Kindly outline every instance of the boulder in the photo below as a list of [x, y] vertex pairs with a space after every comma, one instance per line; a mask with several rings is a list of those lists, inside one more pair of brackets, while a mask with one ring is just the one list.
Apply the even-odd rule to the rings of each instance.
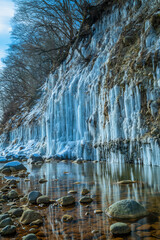
[[11, 190], [8, 194], [9, 195], [7, 195], [9, 199], [14, 199], [18, 198], [18, 194], [15, 190]]
[[32, 234], [29, 234], [23, 237], [22, 240], [38, 240], [38, 239], [35, 234], [31, 233]]
[[33, 191], [29, 193], [28, 197], [28, 201], [33, 204], [36, 204], [37, 202], [37, 198], [43, 195], [38, 191]]
[[9, 162], [4, 165], [0, 170], [1, 171], [3, 171], [5, 169], [6, 170], [7, 169], [11, 171], [16, 170], [14, 171], [19, 171], [26, 170], [26, 168], [23, 164], [18, 161], [11, 161], [13, 162]]
[[57, 201], [60, 205], [65, 206], [71, 205], [75, 203], [75, 198], [74, 197], [69, 195], [70, 196], [65, 196], [57, 200]]
[[134, 200], [126, 199], [117, 202], [113, 204], [108, 208], [106, 210], [107, 215], [108, 215], [114, 218], [121, 219], [126, 219], [139, 218], [143, 217], [147, 215], [147, 212], [145, 208], [139, 203]]
[[113, 235], [121, 235], [130, 233], [131, 231], [130, 227], [125, 223], [120, 222], [116, 222], [118, 223], [113, 224], [110, 226], [110, 230]]
[[37, 198], [37, 204], [49, 204], [50, 202], [49, 197], [45, 195], [43, 195]]
[[1, 235], [3, 236], [12, 235], [16, 233], [16, 227], [13, 225], [9, 225], [5, 227], [1, 230]]
[[20, 220], [21, 223], [26, 225], [32, 223], [34, 221], [39, 220], [43, 221], [42, 218], [42, 217], [39, 212], [33, 210], [27, 209], [29, 210], [24, 211]]
[[80, 203], [90, 203], [94, 200], [93, 199], [87, 196], [85, 196], [80, 199]]

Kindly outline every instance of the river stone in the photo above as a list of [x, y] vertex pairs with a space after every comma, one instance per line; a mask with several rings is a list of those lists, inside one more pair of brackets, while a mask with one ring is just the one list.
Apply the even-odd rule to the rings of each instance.
[[123, 180], [116, 183], [121, 184], [129, 184], [136, 183], [136, 181], [128, 180]]
[[84, 195], [88, 194], [90, 191], [87, 189], [82, 189], [81, 194]]
[[43, 184], [41, 183], [46, 183], [48, 181], [45, 179], [41, 179], [40, 178], [39, 183]]
[[8, 162], [7, 158], [3, 157], [4, 156], [0, 156], [0, 163], [4, 163]]
[[110, 227], [110, 230], [113, 235], [119, 235], [126, 234], [130, 233], [131, 229], [130, 228], [126, 223], [118, 222], [114, 224], [113, 223]]
[[13, 223], [12, 219], [10, 217], [3, 219], [0, 223], [0, 228], [6, 227], [8, 225], [12, 225]]
[[34, 221], [38, 220], [42, 220], [42, 217], [39, 212], [37, 212], [33, 210], [29, 210], [31, 209], [24, 211], [20, 220], [21, 223], [26, 225], [32, 223]]
[[37, 198], [43, 195], [38, 191], [33, 191], [29, 193], [28, 197], [28, 201], [33, 204], [36, 204]]
[[38, 162], [44, 162], [44, 160], [40, 154], [34, 153], [36, 154], [32, 154], [30, 157], [31, 161], [32, 159], [31, 163], [34, 164]]
[[80, 203], [90, 203], [94, 200], [93, 199], [87, 196], [85, 196], [80, 199]]
[[75, 203], [75, 198], [72, 196], [65, 196], [57, 200], [62, 206], [65, 206], [70, 205]]
[[69, 222], [73, 220], [73, 217], [70, 215], [65, 214], [64, 216], [63, 214], [62, 221], [63, 222]]
[[9, 195], [7, 195], [9, 199], [14, 199], [18, 198], [18, 194], [15, 190], [11, 190], [8, 194]]
[[16, 185], [17, 183], [18, 182], [14, 179], [13, 179], [11, 180], [10, 180], [7, 182], [9, 186], [10, 185]]
[[16, 233], [16, 227], [13, 225], [9, 225], [5, 227], [1, 230], [1, 235], [4, 236], [11, 235]]
[[8, 212], [14, 217], [21, 217], [23, 213], [23, 209], [21, 208], [15, 208], [17, 209], [12, 209]]
[[106, 210], [107, 215], [108, 215], [114, 218], [122, 219], [126, 219], [139, 218], [143, 217], [147, 215], [147, 212], [145, 208], [139, 203], [134, 200], [126, 199], [117, 202], [113, 204], [108, 208]]
[[5, 214], [1, 214], [0, 217], [0, 222], [4, 219], [8, 218], [9, 216], [9, 214], [7, 213]]
[[26, 170], [26, 168], [23, 164], [18, 161], [15, 161], [7, 163], [0, 169], [1, 171], [5, 169], [10, 169], [12, 171], [14, 169], [16, 170], [14, 171], [19, 171]]
[[24, 240], [38, 240], [38, 239], [35, 234], [29, 234], [25, 236], [21, 239]]
[[49, 197], [45, 195], [43, 195], [37, 198], [37, 204], [49, 204], [50, 202]]

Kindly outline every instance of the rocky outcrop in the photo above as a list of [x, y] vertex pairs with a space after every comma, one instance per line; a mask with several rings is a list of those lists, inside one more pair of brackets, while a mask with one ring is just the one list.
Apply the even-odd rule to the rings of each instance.
[[139, 1], [127, 0], [129, 1], [114, 1], [107, 9], [108, 5], [98, 16], [98, 19], [94, 20], [90, 26], [90, 36], [84, 35], [79, 43], [79, 47], [84, 57], [89, 60], [86, 63], [75, 49], [74, 53], [70, 49], [71, 61], [70, 57], [56, 70], [49, 77], [43, 88], [42, 97], [29, 113], [26, 109], [22, 109], [23, 116], [12, 118], [6, 127], [6, 132], [1, 137], [1, 149], [8, 147], [8, 151], [12, 150], [17, 150], [21, 145], [26, 147], [22, 151], [29, 151], [38, 152], [44, 155], [64, 159], [68, 158], [73, 159], [82, 158], [86, 160], [102, 160], [160, 165], [160, 144], [159, 140], [160, 112], [160, 70], [159, 61], [160, 57], [159, 4], [159, 0]]

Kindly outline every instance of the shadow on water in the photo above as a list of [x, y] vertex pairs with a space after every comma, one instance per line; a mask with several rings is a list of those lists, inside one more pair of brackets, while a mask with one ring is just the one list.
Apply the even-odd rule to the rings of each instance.
[[[121, 240], [119, 239], [137, 240], [141, 239], [148, 240], [160, 239], [160, 168], [148, 166], [100, 162], [96, 163], [89, 162], [81, 164], [74, 164], [70, 162], [50, 162], [38, 167], [30, 165], [27, 167], [30, 173], [29, 177], [30, 181], [26, 182], [23, 178], [18, 185], [19, 192], [26, 194], [32, 190], [39, 190], [42, 194], [47, 195], [52, 199], [55, 200], [63, 196], [67, 195], [68, 191], [73, 189], [78, 192], [74, 195], [76, 199], [76, 204], [68, 208], [61, 207], [53, 204], [46, 207], [40, 207], [34, 206], [33, 209], [38, 209], [43, 216], [45, 216], [45, 224], [39, 228], [37, 233], [38, 239], [46, 239], [50, 240], [59, 239], [83, 240], [98, 239], [112, 239]], [[141, 219], [128, 222], [132, 229], [131, 234], [125, 237], [115, 237], [111, 236], [109, 228], [111, 224], [116, 222], [116, 220], [110, 218], [105, 214], [105, 210], [108, 206], [117, 201], [125, 198], [133, 199], [144, 205], [150, 213], [147, 217]], [[83, 205], [78, 202], [81, 197], [81, 190], [86, 187], [90, 192], [88, 195], [92, 197], [94, 200], [90, 205]], [[15, 239], [21, 239], [21, 236], [27, 234], [31, 227], [27, 226], [20, 230], [19, 231]], [[69, 223], [64, 223], [60, 220], [64, 214], [72, 215], [73, 221]], [[129, 179], [137, 182], [130, 184], [119, 184], [116, 182]], [[39, 184], [40, 178], [45, 178], [49, 181], [43, 184]], [[94, 211], [96, 209], [104, 211], [100, 214], [95, 214]]]

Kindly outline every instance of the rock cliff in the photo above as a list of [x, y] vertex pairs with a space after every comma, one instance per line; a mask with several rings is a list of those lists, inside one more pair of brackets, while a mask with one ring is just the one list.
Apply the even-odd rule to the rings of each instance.
[[[66, 159], [82, 158], [88, 160], [105, 160], [109, 161], [141, 163], [156, 165], [160, 165], [160, 15], [159, 0], [130, 0], [126, 1], [117, 1], [113, 4], [106, 6], [101, 15], [89, 28], [88, 34], [84, 34], [78, 46], [84, 58], [79, 53], [79, 51], [71, 49], [68, 57], [48, 78], [42, 89], [42, 96], [28, 113], [25, 107], [22, 111], [22, 115], [13, 117], [8, 123], [4, 132], [1, 136], [1, 150], [8, 151], [35, 152], [39, 152], [47, 156], [54, 156]], [[74, 56], [70, 61], [70, 55]], [[83, 61], [85, 57], [88, 61]]]

